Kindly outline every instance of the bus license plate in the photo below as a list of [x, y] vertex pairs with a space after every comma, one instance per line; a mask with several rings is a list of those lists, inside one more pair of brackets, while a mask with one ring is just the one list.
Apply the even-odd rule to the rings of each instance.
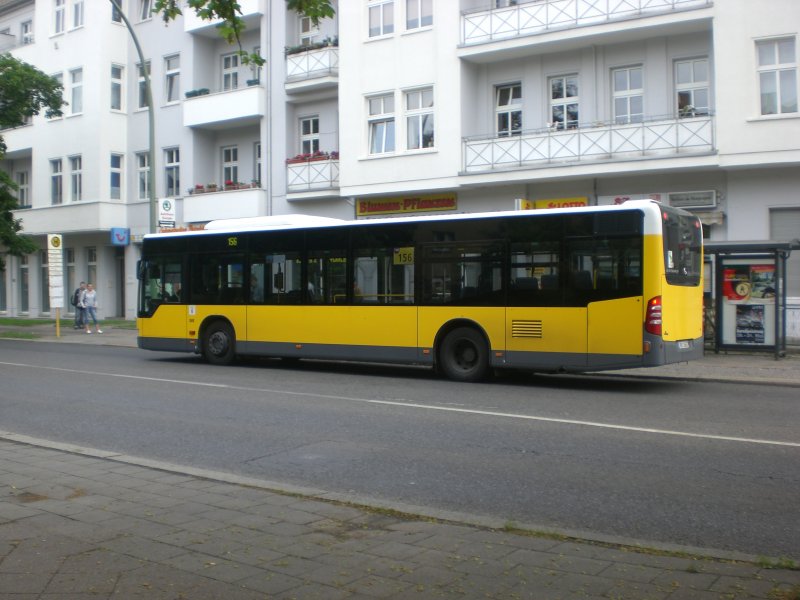
[[687, 340], [680, 340], [682, 341], [678, 341], [678, 348], [681, 350], [688, 350], [690, 347], [690, 342]]

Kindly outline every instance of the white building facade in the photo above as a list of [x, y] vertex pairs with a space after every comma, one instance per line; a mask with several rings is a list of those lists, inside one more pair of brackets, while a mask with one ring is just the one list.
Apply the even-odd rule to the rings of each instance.
[[[336, 4], [336, 16], [316, 27], [277, 0], [240, 0], [246, 24], [242, 47], [267, 59], [261, 70], [244, 65], [212, 25], [188, 14], [167, 26], [149, 14], [150, 0], [122, 2], [149, 63], [155, 107], [155, 186], [164, 225], [199, 228], [211, 219], [299, 213], [348, 219], [418, 211], [478, 212], [568, 202], [599, 204], [649, 197], [699, 213], [708, 240], [783, 240], [800, 238], [800, 113], [798, 109], [800, 2], [773, 0], [765, 11], [744, 0], [540, 0], [350, 0]], [[0, 315], [48, 316], [46, 233], [62, 233], [65, 247], [65, 290], [82, 280], [96, 281], [105, 316], [135, 317], [137, 243], [151, 227], [147, 197], [147, 112], [142, 101], [141, 65], [127, 31], [109, 4], [98, 0], [0, 0], [0, 48], [63, 80], [68, 105], [62, 118], [35, 117], [29, 125], [2, 132], [9, 150], [1, 166], [21, 184], [19, 211], [25, 233], [40, 242], [42, 252], [21, 260], [11, 257], [0, 284]], [[791, 258], [788, 279], [789, 304], [800, 304], [800, 257]], [[129, 229], [128, 245], [116, 245], [111, 233]], [[790, 320], [789, 338], [800, 338], [796, 316]]]

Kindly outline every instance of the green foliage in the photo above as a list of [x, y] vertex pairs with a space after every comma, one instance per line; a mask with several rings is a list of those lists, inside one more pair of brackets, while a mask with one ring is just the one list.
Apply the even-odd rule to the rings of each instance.
[[[0, 129], [7, 129], [23, 125], [26, 118], [36, 115], [44, 108], [48, 117], [60, 116], [63, 104], [62, 87], [56, 80], [27, 63], [7, 54], [2, 54], [0, 58]], [[0, 247], [3, 253], [20, 256], [33, 252], [38, 248], [32, 240], [18, 235], [22, 228], [21, 219], [15, 219], [12, 211], [17, 208], [17, 200], [13, 192], [18, 188], [7, 172], [0, 170]], [[0, 136], [0, 160], [4, 157], [6, 147], [4, 140]], [[0, 252], [0, 271], [5, 270], [5, 262]]]

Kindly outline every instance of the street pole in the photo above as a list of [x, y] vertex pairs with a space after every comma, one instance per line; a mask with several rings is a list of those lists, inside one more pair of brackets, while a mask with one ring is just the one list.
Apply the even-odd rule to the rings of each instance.
[[122, 19], [130, 34], [138, 54], [144, 78], [145, 90], [145, 98], [148, 110], [148, 121], [149, 143], [148, 160], [149, 164], [148, 175], [149, 209], [149, 233], [155, 233], [157, 221], [157, 209], [155, 189], [155, 152], [154, 148], [155, 124], [150, 75], [140, 44], [132, 26], [117, 0], [110, 0]]

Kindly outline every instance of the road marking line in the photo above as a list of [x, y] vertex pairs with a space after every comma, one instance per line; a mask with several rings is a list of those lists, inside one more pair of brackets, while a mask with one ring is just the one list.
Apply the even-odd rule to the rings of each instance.
[[217, 388], [254, 392], [279, 394], [346, 401], [389, 406], [430, 410], [542, 422], [626, 431], [702, 439], [787, 447], [800, 447], [800, 442], [793, 442], [687, 432], [674, 430], [629, 426], [617, 424], [568, 419], [464, 408], [458, 408], [451, 406], [422, 404], [411, 402], [391, 401], [316, 393], [264, 388], [256, 388], [232, 385], [112, 373], [108, 373], [15, 363], [0, 362], [0, 365], [41, 369], [85, 375], [94, 375], [154, 382]]

